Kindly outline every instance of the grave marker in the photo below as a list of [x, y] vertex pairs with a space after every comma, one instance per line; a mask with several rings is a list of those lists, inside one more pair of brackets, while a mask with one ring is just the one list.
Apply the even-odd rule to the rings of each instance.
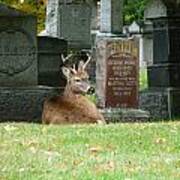
[[34, 16], [23, 13], [7, 7], [1, 4], [0, 5], [0, 44], [0, 86], [22, 86], [37, 85], [37, 57], [36, 53], [37, 49], [36, 32], [36, 19]]
[[100, 107], [125, 108], [138, 108], [138, 86], [139, 56], [138, 41], [134, 38], [126, 38], [118, 37], [114, 38], [108, 37], [99, 37], [97, 44], [97, 59], [98, 57], [97, 66], [96, 76], [97, 84], [97, 92], [99, 101], [98, 104]]
[[83, 1], [63, 0], [54, 0], [53, 2], [49, 1], [48, 2], [47, 9], [47, 13], [46, 30], [50, 35], [56, 37], [63, 38], [68, 41], [68, 43], [69, 47], [74, 48], [81, 49], [90, 48], [91, 38], [90, 30], [91, 26], [91, 7], [87, 2]]
[[141, 99], [140, 103], [140, 107], [151, 112], [152, 116], [156, 118], [169, 119], [175, 118], [176, 116], [179, 117], [180, 113], [180, 63], [179, 59], [180, 55], [180, 4], [178, 1], [164, 0], [151, 0], [148, 4], [145, 13], [146, 20], [151, 21], [153, 26], [153, 62], [148, 68], [148, 79], [149, 87], [148, 91], [144, 92]]
[[117, 40], [116, 42], [114, 41], [110, 41], [107, 43], [107, 47], [108, 51], [106, 69], [107, 67], [106, 86], [106, 107], [119, 107], [126, 108], [131, 107], [137, 108], [138, 102], [138, 50], [137, 43], [131, 40], [128, 41], [124, 40], [120, 40], [122, 41]]

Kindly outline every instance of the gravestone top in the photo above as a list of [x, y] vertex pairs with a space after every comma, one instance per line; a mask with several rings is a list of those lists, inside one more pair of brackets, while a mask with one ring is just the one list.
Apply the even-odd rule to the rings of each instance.
[[147, 5], [144, 12], [145, 19], [152, 19], [160, 17], [166, 17], [168, 16], [173, 17], [180, 16], [180, 2], [179, 2], [175, 0], [150, 0]]
[[24, 12], [8, 6], [1, 3], [0, 4], [0, 17], [3, 16], [7, 16], [11, 17], [11, 16], [15, 17], [30, 16], [34, 16], [30, 14]]
[[47, 10], [46, 30], [47, 32], [50, 36], [62, 38], [68, 41], [68, 44], [70, 48], [75, 49], [90, 48], [91, 46], [91, 38], [90, 34], [91, 22], [91, 8], [90, 4], [85, 1], [77, 1], [75, 4], [75, 1], [63, 1], [55, 0], [53, 1], [48, 1]]
[[36, 17], [27, 15], [26, 14], [12, 8], [7, 7], [4, 5], [0, 4], [0, 43], [0, 86], [24, 86], [37, 85], [37, 56], [36, 51], [37, 53], [36, 30]]

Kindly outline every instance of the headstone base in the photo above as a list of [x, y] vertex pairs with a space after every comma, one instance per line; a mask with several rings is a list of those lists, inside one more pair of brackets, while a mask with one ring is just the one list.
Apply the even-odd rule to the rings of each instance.
[[150, 116], [149, 112], [141, 110], [142, 109], [131, 109], [115, 108], [105, 108], [100, 110], [104, 117], [107, 123], [111, 123], [126, 122], [149, 122], [150, 120]]
[[58, 92], [62, 92], [62, 89], [49, 87], [45, 86], [40, 86], [36, 87], [23, 87], [15, 88], [1, 87], [0, 90], [0, 122], [11, 121], [16, 121], [16, 122], [20, 121], [33, 122], [37, 122], [37, 123], [41, 122], [41, 117], [43, 105], [43, 103], [46, 97], [52, 96], [58, 94], [60, 93]]
[[178, 117], [180, 117], [180, 88], [162, 88], [164, 89], [158, 88], [154, 88], [147, 90], [140, 93], [139, 101], [139, 105], [141, 109], [145, 110], [150, 112], [151, 119], [174, 119]]

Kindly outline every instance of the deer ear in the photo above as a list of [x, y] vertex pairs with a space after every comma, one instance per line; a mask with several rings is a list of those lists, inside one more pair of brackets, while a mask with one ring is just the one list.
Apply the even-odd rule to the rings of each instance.
[[65, 75], [68, 80], [70, 77], [71, 72], [69, 68], [66, 67], [62, 67], [62, 71], [64, 75]]

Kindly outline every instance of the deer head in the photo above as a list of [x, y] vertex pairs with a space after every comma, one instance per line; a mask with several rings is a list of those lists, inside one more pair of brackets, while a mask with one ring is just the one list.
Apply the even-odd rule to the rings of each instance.
[[86, 70], [85, 70], [91, 58], [89, 54], [88, 53], [88, 58], [86, 62], [81, 61], [79, 62], [77, 70], [76, 70], [75, 65], [74, 63], [73, 67], [62, 67], [62, 71], [65, 76], [67, 80], [67, 83], [65, 91], [68, 91], [68, 93], [81, 94], [83, 94], [92, 93], [94, 90], [93, 86], [92, 88], [89, 82], [89, 76]]

